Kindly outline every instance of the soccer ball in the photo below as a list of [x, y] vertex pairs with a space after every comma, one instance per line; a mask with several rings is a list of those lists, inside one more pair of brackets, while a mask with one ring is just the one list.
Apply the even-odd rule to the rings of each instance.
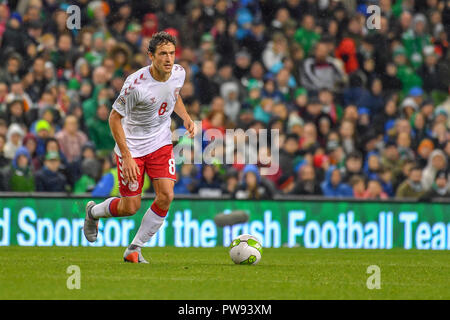
[[238, 264], [242, 264], [249, 265], [256, 264], [260, 261], [262, 252], [262, 248], [261, 244], [258, 239], [251, 235], [247, 234], [244, 234], [239, 236], [233, 240], [230, 246], [230, 256], [234, 263]]

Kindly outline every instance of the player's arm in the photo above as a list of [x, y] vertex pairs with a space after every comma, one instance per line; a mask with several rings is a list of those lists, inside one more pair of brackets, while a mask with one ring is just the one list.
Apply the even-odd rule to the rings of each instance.
[[116, 111], [117, 110], [112, 109], [109, 119], [109, 123], [112, 134], [117, 144], [121, 154], [122, 158], [122, 171], [124, 175], [124, 179], [128, 180], [133, 182], [137, 180], [139, 174], [139, 170], [137, 165], [132, 156], [127, 146], [126, 141], [125, 133], [122, 126], [121, 121], [123, 116]]
[[185, 128], [189, 133], [189, 138], [193, 138], [195, 134], [195, 126], [187, 111], [180, 95], [178, 98], [174, 108], [175, 113], [183, 120]]

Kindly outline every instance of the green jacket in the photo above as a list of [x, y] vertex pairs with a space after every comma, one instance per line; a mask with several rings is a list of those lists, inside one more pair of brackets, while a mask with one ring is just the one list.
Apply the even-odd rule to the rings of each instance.
[[407, 65], [398, 65], [397, 68], [397, 77], [402, 83], [402, 88], [404, 93], [407, 94], [409, 93], [410, 89], [416, 86], [421, 87], [423, 82], [420, 76], [415, 72], [413, 68]]
[[92, 191], [96, 184], [95, 180], [89, 176], [85, 174], [83, 174], [80, 179], [77, 180], [74, 185], [73, 193], [75, 194], [86, 193]]
[[413, 30], [408, 30], [402, 34], [402, 39], [403, 45], [405, 49], [409, 60], [412, 66], [416, 69], [422, 65], [423, 61], [423, 56], [422, 54], [424, 47], [431, 44], [431, 38], [428, 34], [420, 35], [416, 35]]
[[93, 90], [91, 98], [88, 99], [82, 103], [83, 115], [85, 121], [87, 121], [90, 119], [94, 118], [96, 115], [96, 111], [98, 107], [98, 95], [101, 89], [104, 88], [104, 85], [96, 85]]
[[99, 119], [98, 116], [87, 120], [87, 126], [90, 140], [94, 142], [97, 150], [101, 152], [108, 151], [112, 151], [115, 145], [115, 141], [113, 137], [107, 120], [104, 121]]
[[309, 52], [314, 45], [320, 38], [320, 34], [316, 33], [317, 32], [307, 30], [303, 28], [298, 28], [294, 35], [294, 39], [297, 43], [301, 45], [304, 51], [306, 57], [308, 56]]
[[11, 176], [9, 182], [10, 191], [21, 192], [30, 192], [35, 191], [35, 180], [30, 168], [22, 169], [15, 169], [11, 166]]

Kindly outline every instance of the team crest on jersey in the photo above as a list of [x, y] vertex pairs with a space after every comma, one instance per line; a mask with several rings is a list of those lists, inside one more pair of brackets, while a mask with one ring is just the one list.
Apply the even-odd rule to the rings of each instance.
[[125, 105], [126, 104], [125, 99], [123, 96], [119, 96], [117, 100], [117, 103], [121, 105]]
[[156, 103], [156, 98], [155, 97], [151, 97], [150, 100], [150, 104], [152, 105]]

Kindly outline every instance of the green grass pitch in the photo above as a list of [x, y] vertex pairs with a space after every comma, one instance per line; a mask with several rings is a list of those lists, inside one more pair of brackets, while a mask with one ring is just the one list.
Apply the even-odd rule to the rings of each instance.
[[[448, 251], [388, 250], [350, 250], [287, 248], [265, 248], [258, 266], [234, 265], [229, 257], [227, 248], [143, 248], [143, 255], [152, 262], [146, 266], [122, 262], [124, 248], [64, 247], [15, 247], [0, 247], [0, 299], [209, 299], [228, 300], [257, 299], [450, 299], [450, 255]], [[366, 272], [369, 265], [379, 265], [381, 272], [381, 289], [369, 290], [365, 284], [369, 276]], [[67, 290], [67, 268], [71, 265], [78, 265], [81, 271], [81, 289]]]

